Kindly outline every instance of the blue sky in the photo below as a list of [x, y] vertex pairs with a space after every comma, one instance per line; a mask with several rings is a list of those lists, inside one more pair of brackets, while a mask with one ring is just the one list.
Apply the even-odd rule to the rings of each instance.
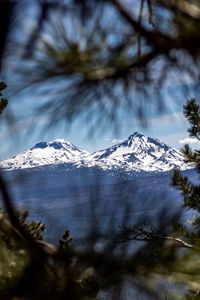
[[[198, 99], [198, 89], [193, 87], [185, 98], [181, 95], [175, 100], [166, 96], [165, 101], [171, 109], [161, 114], [155, 111], [147, 117], [148, 127], [144, 126], [142, 120], [138, 119], [133, 115], [126, 112], [121, 111], [121, 117], [119, 126], [120, 130], [116, 132], [109, 122], [104, 124], [101, 130], [96, 135], [96, 129], [101, 129], [102, 124], [95, 124], [93, 136], [88, 134], [88, 122], [81, 117], [77, 117], [74, 122], [70, 124], [64, 123], [60, 123], [55, 127], [42, 129], [47, 123], [46, 116], [33, 115], [33, 110], [36, 99], [30, 94], [19, 94], [12, 97], [8, 91], [9, 104], [8, 109], [2, 117], [2, 134], [0, 139], [1, 145], [1, 159], [5, 159], [17, 154], [31, 147], [38, 142], [43, 141], [48, 141], [60, 138], [65, 138], [77, 146], [91, 152], [101, 149], [109, 147], [123, 140], [127, 139], [129, 135], [136, 131], [161, 140], [172, 147], [179, 148], [182, 146], [184, 141], [188, 136], [187, 132], [188, 124], [182, 112], [182, 107], [186, 100], [192, 97]], [[7, 118], [11, 111], [14, 113], [15, 121], [11, 123]], [[172, 105], [171, 101], [175, 101], [177, 105]], [[26, 100], [29, 96], [29, 101]]]
[[[184, 141], [188, 137], [187, 130], [188, 124], [183, 115], [182, 111], [182, 107], [186, 99], [195, 98], [198, 100], [199, 94], [199, 87], [188, 88], [188, 92], [183, 94], [180, 90], [179, 82], [184, 82], [177, 76], [181, 76], [174, 74], [172, 81], [176, 78], [176, 83], [170, 82], [171, 93], [164, 92], [164, 101], [169, 109], [165, 113], [155, 112], [157, 110], [149, 111], [147, 115], [148, 126], [146, 128], [142, 121], [137, 119], [132, 113], [125, 112], [121, 110], [120, 115], [119, 132], [114, 131], [110, 123], [105, 121], [104, 126], [96, 123], [93, 136], [88, 135], [88, 121], [79, 117], [71, 124], [65, 124], [61, 123], [54, 128], [47, 126], [46, 130], [41, 129], [47, 123], [46, 116], [41, 116], [33, 114], [35, 104], [44, 99], [39, 99], [35, 94], [35, 98], [31, 92], [27, 93], [20, 93], [16, 95], [12, 95], [12, 81], [14, 81], [14, 76], [9, 80], [7, 94], [9, 102], [9, 106], [5, 113], [1, 118], [1, 134], [0, 138], [1, 148], [0, 159], [6, 159], [22, 151], [31, 147], [38, 142], [43, 141], [49, 141], [58, 138], [65, 138], [77, 146], [92, 152], [96, 150], [109, 147], [116, 143], [128, 138], [129, 135], [136, 131], [152, 137], [158, 138], [169, 145], [178, 149], [183, 145], [179, 142]], [[34, 24], [35, 13], [38, 12], [31, 7], [27, 11], [26, 18], [21, 18], [21, 26], [25, 33], [29, 32]], [[11, 122], [7, 117], [12, 111], [15, 117], [15, 121]], [[185, 82], [188, 86], [192, 86], [193, 82], [185, 77]], [[154, 94], [149, 99], [145, 99], [146, 102], [154, 102]], [[16, 35], [19, 39], [23, 38], [21, 31]]]

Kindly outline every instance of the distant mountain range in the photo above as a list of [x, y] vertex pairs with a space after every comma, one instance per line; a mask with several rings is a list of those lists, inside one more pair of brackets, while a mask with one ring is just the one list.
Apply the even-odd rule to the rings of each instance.
[[67, 164], [67, 165], [79, 168], [83, 167], [90, 168], [96, 167], [105, 170], [143, 171], [168, 171], [178, 167], [182, 170], [189, 168], [189, 166], [184, 159], [183, 155], [179, 151], [168, 146], [157, 139], [145, 136], [136, 132], [129, 136], [128, 139], [109, 148], [91, 153], [90, 153], [75, 146], [68, 141], [63, 139], [59, 139], [49, 142], [41, 142], [37, 144], [32, 148], [10, 159], [1, 162], [0, 167], [7, 170], [31, 168], [35, 167], [60, 165]]

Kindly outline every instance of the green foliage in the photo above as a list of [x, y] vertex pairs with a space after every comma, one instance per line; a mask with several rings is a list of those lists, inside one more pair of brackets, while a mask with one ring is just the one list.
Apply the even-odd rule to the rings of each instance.
[[[190, 124], [188, 131], [191, 137], [195, 138], [200, 141], [200, 108], [196, 100], [192, 99], [187, 101], [186, 105], [184, 105], [184, 114]], [[200, 150], [196, 149], [197, 150], [193, 150], [188, 146], [190, 145], [185, 145], [182, 151], [187, 159], [194, 164], [194, 165], [197, 169], [199, 173], [200, 171]], [[200, 189], [197, 189], [196, 193], [198, 193]]]
[[[173, 175], [172, 180], [173, 185], [177, 187], [183, 197], [184, 202], [184, 206], [187, 208], [192, 209], [196, 212], [197, 216], [191, 220], [193, 227], [188, 230], [186, 227], [180, 226], [179, 231], [183, 237], [190, 241], [194, 246], [192, 250], [188, 252], [176, 262], [176, 270], [177, 274], [176, 278], [183, 282], [185, 282], [190, 289], [187, 299], [199, 299], [200, 287], [199, 283], [200, 279], [200, 267], [199, 269], [200, 261], [200, 219], [199, 215], [200, 209], [200, 185], [191, 181], [188, 177], [181, 174], [180, 171], [175, 171]], [[184, 106], [184, 114], [190, 124], [188, 131], [190, 136], [200, 140], [200, 107], [195, 99], [190, 99]], [[189, 145], [185, 145], [182, 151], [185, 155], [186, 159], [193, 164], [194, 167], [196, 167], [197, 172], [200, 173], [200, 150], [192, 150]]]
[[172, 183], [179, 189], [184, 198], [184, 205], [187, 207], [192, 208], [200, 212], [200, 186], [198, 185], [193, 184], [187, 177], [182, 175], [179, 171], [175, 171], [173, 175]]
[[200, 140], [200, 108], [196, 100], [194, 99], [190, 99], [192, 100], [188, 100], [186, 104], [184, 106], [184, 114], [190, 124], [190, 129], [189, 127], [188, 131], [191, 137], [194, 137]]
[[71, 244], [72, 240], [72, 238], [69, 231], [67, 230], [66, 230], [62, 238], [59, 242], [59, 248], [63, 250], [64, 250], [68, 249], [70, 244]]
[[[15, 230], [10, 222], [8, 215], [1, 210], [0, 213], [0, 239], [9, 249], [18, 250], [18, 243], [16, 243], [16, 242], [20, 237], [19, 233]], [[21, 214], [22, 213], [18, 213], [18, 216], [19, 222], [23, 227], [26, 232], [34, 239], [39, 240], [43, 240], [44, 236], [45, 226], [43, 223], [34, 221], [29, 221], [28, 219], [29, 213], [26, 211]]]
[[[180, 191], [184, 198], [184, 204], [186, 207], [195, 209], [198, 212], [200, 212], [200, 184], [195, 184], [188, 179], [187, 177], [182, 175], [179, 171], [175, 171], [172, 178], [172, 182]], [[192, 100], [187, 101], [186, 105], [184, 105], [184, 114], [190, 124], [188, 131], [191, 137], [196, 137], [194, 138], [200, 139], [200, 108], [195, 99], [190, 99]], [[189, 145], [185, 145], [185, 146], [182, 150], [186, 157], [196, 168], [199, 173], [200, 171], [200, 150], [192, 150]]]
[[[145, 124], [144, 117], [148, 115], [149, 109], [165, 110], [167, 106], [161, 100], [166, 93], [170, 93], [166, 83], [175, 69], [182, 79], [189, 77], [196, 83], [199, 79], [199, 70], [198, 66], [200, 54], [199, 39], [200, 11], [198, 1], [184, 0], [175, 1], [159, 0], [136, 0], [125, 2], [117, 0], [101, 1], [91, 0], [79, 1], [75, 0], [67, 1], [35, 1], [27, 1], [27, 5], [21, 4], [21, 10], [16, 10], [16, 14], [24, 13], [24, 24], [29, 23], [29, 18], [26, 13], [27, 6], [35, 5], [39, 15], [34, 18], [35, 27], [26, 33], [18, 27], [19, 32], [23, 37], [19, 42], [14, 33], [12, 44], [18, 46], [21, 51], [16, 51], [14, 46], [8, 54], [11, 59], [5, 60], [6, 70], [16, 69], [16, 81], [19, 85], [19, 90], [26, 88], [37, 96], [38, 100], [35, 113], [45, 115], [50, 124], [56, 125], [63, 121], [68, 121], [68, 127], [76, 117], [86, 116], [88, 125], [92, 127], [95, 120], [95, 135], [98, 128], [103, 129], [104, 120], [110, 121], [114, 128], [120, 130], [121, 115], [120, 108], [140, 118]], [[48, 91], [48, 97], [43, 101], [43, 89], [41, 85]], [[158, 101], [145, 101], [152, 96]], [[8, 29], [13, 31], [13, 24], [9, 24]], [[6, 64], [10, 65], [14, 68], [8, 68]], [[87, 117], [89, 107], [90, 118]], [[19, 58], [19, 53], [25, 53]], [[153, 66], [157, 68], [156, 73]]]
[[40, 222], [32, 221], [28, 221], [28, 217], [29, 215], [28, 211], [26, 211], [20, 216], [19, 221], [23, 226], [26, 231], [35, 239], [39, 240], [43, 240], [44, 236], [44, 232], [46, 228], [44, 224]]

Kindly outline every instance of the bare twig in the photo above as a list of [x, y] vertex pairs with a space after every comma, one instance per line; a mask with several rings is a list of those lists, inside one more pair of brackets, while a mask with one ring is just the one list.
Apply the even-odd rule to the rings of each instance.
[[[142, 0], [141, 2], [139, 14], [138, 21], [139, 24], [141, 24], [143, 15], [144, 4], [145, 0]], [[137, 35], [138, 45], [138, 58], [140, 58], [141, 54], [141, 38], [140, 33], [139, 31]]]
[[143, 226], [137, 228], [124, 226], [120, 226], [120, 227], [122, 230], [122, 240], [119, 242], [124, 242], [136, 240], [137, 241], [141, 241], [150, 242], [152, 241], [165, 240], [169, 242], [165, 244], [166, 248], [176, 248], [180, 247], [189, 248], [195, 248], [195, 246], [188, 243], [179, 238], [174, 237], [170, 236], [163, 236], [159, 234], [155, 233], [153, 228], [152, 227], [149, 231], [144, 229]]
[[149, 13], [148, 11], [149, 15], [149, 22], [154, 28], [155, 26], [155, 25], [153, 21], [153, 8], [151, 0], [147, 0], [147, 2]]
[[170, 48], [170, 50], [173, 46], [179, 47], [178, 42], [178, 40], [171, 37], [170, 36], [160, 32], [146, 29], [145, 27], [133, 18], [129, 12], [119, 1], [115, 0], [111, 0], [111, 1], [114, 5], [123, 18], [134, 28], [136, 32], [140, 32], [141, 36], [142, 36], [151, 44], [161, 49], [166, 49]]

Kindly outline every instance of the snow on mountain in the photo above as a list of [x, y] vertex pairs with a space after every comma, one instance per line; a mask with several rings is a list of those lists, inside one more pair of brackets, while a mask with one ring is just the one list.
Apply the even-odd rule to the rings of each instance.
[[78, 148], [69, 142], [63, 139], [59, 139], [49, 142], [41, 142], [37, 144], [32, 148], [10, 159], [3, 161], [0, 165], [5, 169], [19, 169], [37, 167], [37, 166], [52, 165], [68, 163], [74, 163], [77, 161], [90, 154], [86, 151]]
[[174, 168], [186, 169], [188, 166], [185, 162], [183, 155], [178, 151], [168, 146], [164, 143], [156, 139], [148, 137], [136, 132], [134, 134], [130, 135], [128, 139], [107, 149], [95, 152], [91, 155], [93, 159], [97, 160], [108, 159], [113, 159], [116, 165], [120, 166], [120, 163], [126, 170], [133, 170], [156, 171], [167, 171]]
[[29, 168], [47, 165], [71, 164], [75, 167], [97, 167], [101, 169], [107, 170], [117, 169], [127, 171], [167, 171], [175, 168], [186, 169], [189, 167], [186, 163], [182, 154], [175, 149], [171, 148], [162, 142], [158, 140], [135, 132], [134, 134], [130, 135], [128, 139], [107, 149], [98, 151], [91, 154], [88, 152], [78, 148], [69, 142], [63, 139], [59, 139], [48, 143], [46, 142], [42, 142], [37, 144], [32, 148], [10, 159], [3, 161], [0, 165], [3, 169], [14, 169]]

